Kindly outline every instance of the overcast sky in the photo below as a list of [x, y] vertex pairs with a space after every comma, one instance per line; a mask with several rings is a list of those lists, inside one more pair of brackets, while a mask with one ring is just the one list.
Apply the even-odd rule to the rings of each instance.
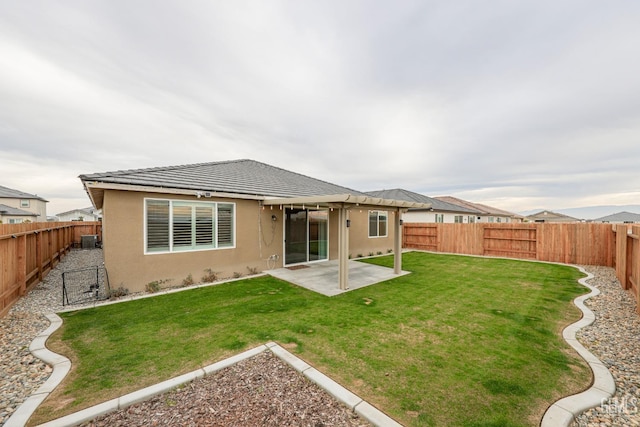
[[360, 190], [404, 188], [431, 196], [450, 195], [516, 212], [537, 208], [557, 209], [591, 205], [640, 203], [640, 2], [636, 0], [434, 1], [300, 1], [170, 1], [148, 0], [62, 1], [0, 0], [0, 185], [39, 195], [49, 200], [48, 214], [91, 205], [77, 176], [84, 173], [249, 158]]

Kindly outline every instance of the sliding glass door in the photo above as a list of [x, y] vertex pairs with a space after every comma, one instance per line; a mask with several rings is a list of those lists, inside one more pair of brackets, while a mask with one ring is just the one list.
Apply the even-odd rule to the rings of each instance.
[[309, 237], [308, 248], [308, 255], [309, 261], [326, 260], [328, 256], [328, 211], [308, 211], [308, 233]]
[[294, 264], [328, 259], [328, 212], [320, 210], [312, 210], [294, 209], [286, 208], [285, 217], [285, 265], [289, 265]]

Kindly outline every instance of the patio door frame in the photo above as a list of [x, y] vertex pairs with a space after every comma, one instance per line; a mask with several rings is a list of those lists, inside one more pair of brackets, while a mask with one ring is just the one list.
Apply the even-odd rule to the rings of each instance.
[[[329, 259], [329, 209], [315, 209], [293, 208], [285, 207], [284, 218], [283, 248], [284, 260], [283, 266], [299, 265], [308, 263], [323, 262]], [[305, 240], [304, 238], [305, 255], [304, 260], [295, 260], [292, 262], [288, 262], [288, 258], [291, 256], [290, 247], [296, 242], [286, 241], [289, 234], [290, 228], [292, 226], [290, 216], [291, 211], [295, 211], [296, 213], [305, 212]], [[325, 247], [325, 257], [323, 258], [311, 260], [310, 257], [310, 212], [322, 212], [326, 213], [326, 221], [324, 245]], [[318, 240], [318, 242], [322, 242], [322, 240]]]

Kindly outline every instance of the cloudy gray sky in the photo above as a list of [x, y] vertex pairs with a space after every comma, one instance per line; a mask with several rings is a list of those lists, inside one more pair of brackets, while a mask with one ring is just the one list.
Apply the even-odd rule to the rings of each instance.
[[361, 190], [404, 188], [432, 196], [451, 195], [517, 212], [537, 208], [566, 208], [591, 205], [640, 203], [640, 4], [637, 0], [433, 1], [302, 1], [180, 1], [134, 0], [24, 1], [0, 0], [0, 184], [50, 199], [49, 215], [90, 204], [77, 175], [123, 169], [249, 158]]

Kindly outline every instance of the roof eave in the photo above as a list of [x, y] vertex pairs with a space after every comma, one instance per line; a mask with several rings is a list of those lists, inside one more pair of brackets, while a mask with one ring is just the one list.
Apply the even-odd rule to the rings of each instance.
[[399, 208], [403, 209], [416, 208], [428, 209], [432, 204], [379, 198], [371, 196], [364, 196], [349, 194], [339, 194], [337, 195], [325, 195], [298, 197], [265, 198], [263, 205], [286, 205], [326, 207], [351, 207], [374, 208]]

